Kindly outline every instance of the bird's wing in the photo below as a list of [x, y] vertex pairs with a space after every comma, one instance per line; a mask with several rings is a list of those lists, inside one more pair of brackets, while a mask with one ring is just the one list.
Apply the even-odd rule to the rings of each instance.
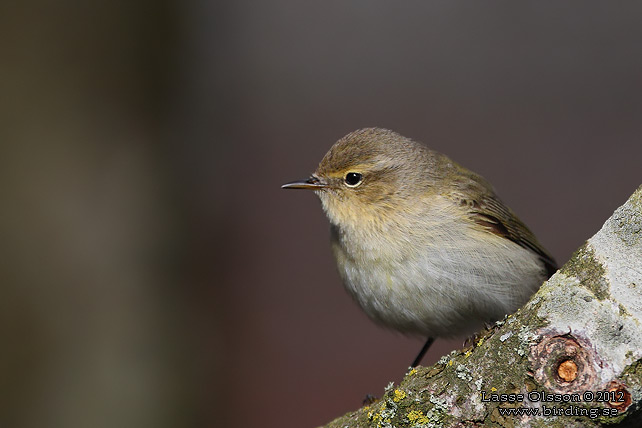
[[[553, 257], [546, 251], [526, 225], [520, 221], [517, 217], [495, 194], [491, 187], [485, 180], [477, 178], [461, 184], [472, 189], [466, 192], [460, 192], [453, 194], [459, 201], [460, 205], [465, 207], [473, 221], [489, 232], [504, 237], [537, 254], [545, 265], [549, 277], [557, 270], [557, 264]], [[465, 195], [480, 195], [473, 199]]]

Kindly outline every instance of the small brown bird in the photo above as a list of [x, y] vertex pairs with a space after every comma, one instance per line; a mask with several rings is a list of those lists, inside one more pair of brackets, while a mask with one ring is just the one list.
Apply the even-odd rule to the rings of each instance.
[[287, 189], [311, 189], [318, 195], [331, 225], [331, 244], [340, 275], [348, 292], [371, 319], [380, 325], [408, 334], [419, 334], [429, 338], [412, 365], [418, 364], [435, 337], [445, 337], [475, 332], [485, 323], [500, 319], [519, 308], [557, 268], [554, 260], [532, 233], [498, 197], [486, 179], [451, 161], [448, 157], [387, 129], [368, 128], [352, 132], [335, 143], [309, 179], [282, 185]]

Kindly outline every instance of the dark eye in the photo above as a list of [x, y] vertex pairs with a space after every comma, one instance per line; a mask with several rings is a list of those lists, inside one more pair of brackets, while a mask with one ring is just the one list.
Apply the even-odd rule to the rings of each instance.
[[345, 182], [348, 186], [353, 187], [354, 187], [360, 184], [362, 180], [362, 175], [359, 173], [354, 172], [350, 172], [346, 174], [345, 178]]

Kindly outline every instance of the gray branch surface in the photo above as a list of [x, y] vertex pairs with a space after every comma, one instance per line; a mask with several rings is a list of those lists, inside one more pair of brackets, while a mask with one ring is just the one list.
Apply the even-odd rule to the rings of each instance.
[[548, 280], [526, 305], [480, 337], [472, 347], [450, 353], [433, 366], [410, 370], [398, 386], [390, 385], [381, 400], [334, 420], [327, 427], [560, 427], [642, 426], [642, 414], [639, 410], [642, 392], [642, 185], [605, 223], [599, 232], [587, 241], [557, 273]]

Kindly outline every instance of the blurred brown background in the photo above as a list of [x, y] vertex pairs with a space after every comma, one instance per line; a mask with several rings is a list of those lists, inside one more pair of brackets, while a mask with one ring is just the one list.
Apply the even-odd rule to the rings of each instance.
[[[364, 393], [381, 394], [388, 381], [399, 381], [422, 342], [385, 331], [370, 323], [342, 289], [329, 250], [326, 221], [314, 195], [280, 191], [281, 183], [307, 176], [336, 138], [363, 126], [385, 126], [423, 142], [485, 176], [562, 264], [641, 183], [642, 125], [641, 2], [506, 2], [264, 1], [64, 1], [6, 2], [0, 7], [0, 195], [0, 334], [0, 427], [304, 427], [318, 425], [359, 406]], [[439, 341], [424, 362], [432, 363], [462, 340]]]

